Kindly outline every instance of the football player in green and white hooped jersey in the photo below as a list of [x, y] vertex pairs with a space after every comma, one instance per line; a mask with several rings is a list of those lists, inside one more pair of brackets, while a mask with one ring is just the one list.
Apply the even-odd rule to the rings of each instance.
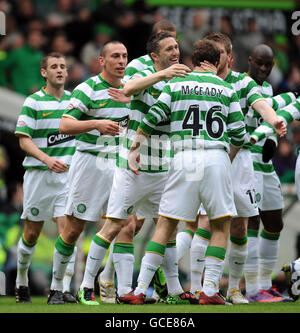
[[[278, 259], [279, 243], [279, 238], [283, 225], [282, 215], [283, 201], [281, 190], [280, 181], [276, 173], [268, 150], [274, 151], [276, 146], [277, 138], [275, 134], [271, 138], [262, 140], [250, 148], [253, 161], [255, 180], [255, 188], [256, 200], [259, 210], [259, 215], [250, 217], [248, 223], [248, 254], [244, 269], [246, 285], [246, 297], [251, 302], [261, 302], [263, 299], [269, 302], [284, 301], [292, 301], [292, 299], [284, 296], [279, 293], [276, 288], [272, 287], [272, 273]], [[272, 49], [268, 45], [260, 44], [254, 48], [248, 60], [249, 66], [248, 75], [254, 79], [259, 86], [263, 97], [268, 98], [273, 96], [272, 87], [266, 80], [272, 70], [274, 63], [274, 58]], [[247, 117], [248, 129], [249, 133], [253, 132], [261, 123], [261, 118], [259, 114], [253, 110], [249, 110]], [[281, 108], [290, 103], [296, 98], [293, 93], [286, 93], [274, 97], [277, 101], [276, 105], [273, 109]], [[259, 239], [258, 234], [261, 219], [263, 228]]]
[[[276, 112], [279, 118], [283, 120], [287, 125], [295, 120], [300, 120], [300, 98], [298, 97], [294, 102], [281, 109]], [[250, 135], [254, 143], [258, 143], [263, 140], [275, 134], [274, 129], [270, 125], [264, 122]], [[296, 161], [295, 181], [296, 189], [298, 198], [300, 198], [300, 159], [298, 153], [297, 163]]]
[[[128, 121], [128, 109], [126, 104], [112, 101], [108, 94], [109, 87], [121, 87], [121, 82], [127, 62], [127, 49], [120, 41], [109, 41], [103, 48], [99, 61], [103, 69], [101, 73], [88, 79], [76, 87], [72, 93], [69, 105], [66, 109], [60, 124], [60, 133], [76, 135], [76, 149], [69, 172], [69, 193], [65, 209], [66, 219], [66, 226], [57, 239], [54, 250], [53, 271], [48, 303], [52, 304], [61, 300], [62, 277], [74, 250], [75, 244], [87, 221], [99, 222], [103, 213], [106, 213], [106, 206], [111, 187], [116, 159], [118, 150], [119, 136]], [[94, 296], [91, 292], [82, 289], [78, 294], [79, 300], [82, 296], [82, 292], [86, 294], [87, 303], [93, 302]]]
[[[114, 289], [112, 293], [112, 289], [114, 288], [114, 278], [115, 270], [113, 262], [113, 255], [112, 253], [116, 243], [116, 252], [121, 252], [118, 248], [121, 244], [128, 243], [133, 244], [128, 237], [128, 232], [127, 228], [123, 228], [120, 232], [117, 237], [113, 242], [113, 246], [110, 247], [109, 255], [104, 268], [99, 277], [100, 293], [101, 301], [105, 303], [109, 303], [113, 301], [114, 295]], [[125, 83], [131, 78], [132, 78], [135, 73], [143, 71], [148, 68], [153, 68], [154, 64], [150, 54], [146, 54], [129, 62], [126, 68], [124, 76], [121, 82]], [[164, 31], [169, 32], [175, 39], [177, 33], [176, 26], [172, 23], [164, 19], [160, 21], [153, 25], [152, 31], [152, 35], [158, 34], [160, 32]], [[119, 100], [121, 92], [119, 89], [109, 89], [110, 96], [115, 99]], [[136, 225], [135, 236], [142, 226], [144, 220], [136, 221]], [[123, 248], [124, 257], [126, 252]], [[132, 254], [132, 249], [130, 249], [130, 253]]]
[[[162, 32], [151, 37], [148, 42], [147, 48], [153, 59], [156, 72], [146, 70], [146, 71], [138, 73], [130, 80], [125, 85], [122, 92], [127, 96], [133, 95], [131, 103], [130, 120], [128, 127], [128, 132], [121, 147], [120, 155], [115, 172], [113, 185], [109, 200], [107, 212], [107, 219], [105, 224], [102, 228], [95, 236], [90, 247], [89, 255], [100, 259], [98, 263], [99, 267], [109, 245], [112, 240], [120, 231], [130, 213], [136, 213], [137, 218], [157, 218], [159, 201], [167, 174], [167, 167], [164, 163], [165, 160], [164, 151], [160, 149], [153, 150], [146, 156], [154, 158], [154, 166], [145, 161], [141, 177], [134, 177], [132, 173], [129, 169], [127, 160], [129, 151], [128, 144], [131, 144], [133, 136], [139, 123], [144, 115], [158, 96], [167, 80], [175, 76], [180, 76], [185, 75], [189, 68], [184, 65], [178, 64], [179, 58], [179, 54], [178, 45], [175, 39], [167, 32]], [[132, 290], [132, 285], [133, 263], [125, 258], [119, 261], [124, 262], [126, 266], [116, 267], [118, 282], [118, 294], [120, 302], [126, 302], [124, 295]], [[82, 285], [83, 288], [93, 288], [92, 282], [97, 272], [96, 268], [95, 270], [85, 270], [84, 279]], [[182, 289], [176, 275], [175, 277], [176, 291], [174, 292], [182, 293]], [[160, 153], [156, 155], [150, 154], [156, 152]], [[168, 292], [172, 292], [171, 288]]]
[[219, 282], [223, 268], [231, 219], [236, 213], [234, 201], [229, 152], [232, 145], [238, 150], [244, 143], [249, 142], [250, 138], [246, 131], [243, 114], [240, 106], [238, 97], [233, 88], [212, 72], [208, 72], [201, 66], [201, 62], [206, 61], [218, 67], [220, 56], [220, 51], [216, 43], [208, 40], [202, 40], [195, 43], [192, 58], [194, 69], [186, 78], [174, 78], [165, 86], [160, 96], [140, 124], [130, 150], [129, 163], [132, 171], [138, 174], [137, 162], [139, 165], [141, 144], [156, 128], [159, 123], [170, 119], [170, 134], [174, 156], [171, 165], [159, 208], [159, 217], [154, 234], [147, 247], [138, 279], [138, 285], [131, 299], [131, 303], [142, 304], [147, 288], [151, 281], [155, 268], [163, 262], [166, 251], [166, 246], [170, 236], [174, 231], [178, 221], [194, 222], [202, 202], [208, 214], [212, 231], [212, 237], [206, 252], [206, 257], [204, 286], [199, 300], [199, 304], [225, 304], [224, 300], [219, 294]]
[[[41, 63], [41, 74], [46, 82], [45, 87], [26, 98], [17, 122], [15, 133], [19, 138], [20, 147], [27, 153], [23, 163], [25, 170], [23, 187], [24, 191], [23, 211], [22, 216], [25, 221], [24, 232], [18, 243], [17, 258], [16, 299], [17, 303], [31, 302], [28, 284], [28, 270], [36, 248], [37, 241], [45, 221], [56, 220], [59, 234], [62, 230], [65, 223], [64, 209], [68, 190], [67, 183], [68, 169], [75, 150], [74, 136], [59, 134], [59, 125], [61, 117], [70, 100], [70, 92], [63, 89], [67, 76], [67, 68], [64, 56], [59, 53], [51, 53], [44, 57]], [[75, 256], [75, 251], [67, 268], [64, 280], [62, 302], [77, 302], [70, 292], [70, 283], [74, 272]]]
[[[237, 303], [248, 303], [239, 290], [239, 282], [243, 272], [244, 265], [247, 255], [247, 231], [248, 217], [253, 216], [258, 214], [258, 209], [254, 199], [254, 175], [253, 164], [251, 154], [249, 149], [252, 144], [246, 144], [236, 155], [233, 161], [233, 180], [235, 203], [237, 211], [237, 216], [232, 220], [230, 234], [230, 245], [228, 253], [229, 273], [228, 299], [232, 302]], [[255, 81], [247, 75], [230, 70], [229, 65], [229, 61], [232, 57], [232, 45], [228, 36], [218, 32], [213, 32], [206, 36], [205, 39], [216, 41], [221, 50], [220, 65], [218, 68], [218, 75], [227, 82], [230, 83], [237, 93], [244, 116], [246, 116], [250, 106], [255, 110], [269, 123], [276, 128], [280, 135], [286, 134], [286, 127], [283, 122], [279, 120], [274, 111], [263, 98]], [[198, 228], [192, 243], [191, 256], [191, 264], [195, 270], [197, 277], [199, 271], [203, 271], [203, 264], [192, 259], [200, 258], [204, 256], [204, 251], [209, 241], [210, 235], [207, 217], [203, 215], [204, 211], [199, 215], [198, 224]], [[191, 283], [193, 290], [201, 289], [201, 280], [196, 278], [195, 286]], [[195, 245], [196, 251], [192, 251]]]
[[[300, 294], [299, 287], [300, 265], [300, 257], [290, 263], [283, 265], [283, 270], [286, 274], [288, 286], [288, 290], [289, 294], [294, 300], [298, 299]], [[283, 108], [277, 111], [278, 117], [284, 120], [287, 125], [293, 121], [296, 120], [300, 121], [300, 98], [298, 97], [294, 102]], [[261, 126], [260, 126], [252, 133], [251, 137], [253, 141], [258, 143], [268, 137], [274, 135], [274, 129], [267, 123], [263, 122]], [[300, 199], [300, 158], [298, 154], [295, 171], [295, 178], [296, 192], [299, 201]]]
[[[194, 234], [196, 230], [196, 225], [193, 223], [186, 223], [185, 228], [181, 232], [177, 233], [176, 240], [176, 245], [178, 257], [178, 260], [182, 259], [186, 253], [186, 251], [190, 248], [192, 239]], [[124, 77], [122, 81], [127, 82], [137, 71], [142, 71], [148, 67], [153, 67], [153, 61], [149, 54], [145, 55], [133, 60], [127, 65]], [[163, 31], [169, 32], [175, 39], [177, 36], [177, 30], [175, 25], [171, 22], [164, 19], [154, 24], [152, 31], [152, 35], [156, 34]], [[107, 273], [105, 269], [101, 274]], [[140, 226], [140, 222], [137, 225], [138, 229]], [[153, 287], [156, 287], [155, 283]]]

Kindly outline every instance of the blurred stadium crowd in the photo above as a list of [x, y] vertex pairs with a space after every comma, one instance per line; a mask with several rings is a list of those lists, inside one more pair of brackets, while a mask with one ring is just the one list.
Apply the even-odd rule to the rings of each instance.
[[[55, 51], [66, 55], [69, 72], [66, 88], [71, 91], [81, 82], [93, 75], [97, 75], [101, 70], [98, 59], [103, 44], [112, 39], [120, 40], [128, 47], [129, 61], [146, 53], [146, 43], [150, 35], [153, 24], [164, 18], [175, 23], [179, 32], [178, 36], [181, 53], [182, 62], [191, 66], [190, 55], [194, 41], [203, 37], [209, 31], [218, 30], [229, 35], [233, 44], [234, 58], [233, 69], [243, 72], [248, 70], [248, 57], [253, 47], [261, 43], [267, 43], [274, 51], [275, 65], [269, 78], [275, 94], [300, 89], [300, 35], [296, 36], [291, 33], [291, 12], [281, 11], [267, 11], [243, 10], [238, 12], [235, 10], [191, 8], [181, 11], [175, 10], [169, 11], [163, 7], [152, 7], [143, 0], [133, 1], [130, 6], [123, 0], [0, 0], [0, 12], [5, 13], [6, 25], [6, 35], [0, 38], [0, 85], [26, 96], [39, 89], [44, 83], [40, 73], [40, 62], [44, 54]], [[274, 163], [281, 180], [286, 183], [293, 183], [293, 172], [295, 165], [295, 152], [300, 142], [299, 129], [296, 123], [286, 138], [280, 142]]]
[[[106, 42], [113, 39], [121, 40], [128, 49], [129, 61], [146, 53], [146, 43], [150, 35], [153, 24], [164, 18], [176, 23], [179, 33], [178, 37], [182, 62], [191, 66], [190, 53], [194, 42], [204, 36], [207, 32], [218, 30], [229, 35], [233, 44], [234, 58], [233, 69], [243, 72], [248, 70], [248, 57], [253, 47], [261, 43], [268, 44], [274, 51], [275, 65], [269, 79], [275, 95], [282, 92], [293, 91], [300, 91], [300, 35], [296, 36], [291, 33], [291, 13], [277, 11], [265, 16], [262, 12], [258, 17], [253, 10], [245, 10], [239, 21], [232, 10], [191, 8], [183, 10], [180, 15], [172, 15], [177, 11], [169, 11], [165, 8], [149, 6], [144, 0], [133, 1], [130, 6], [123, 0], [0, 0], [0, 12], [5, 13], [6, 27], [6, 35], [0, 37], [0, 86], [26, 96], [36, 91], [45, 83], [40, 73], [40, 62], [44, 54], [55, 51], [66, 55], [69, 72], [66, 88], [71, 91], [80, 83], [89, 77], [98, 74], [101, 70], [98, 60], [101, 49]], [[300, 143], [300, 128], [298, 124], [291, 124], [287, 137], [280, 141], [274, 161], [274, 165], [282, 183], [293, 184], [297, 149]], [[6, 176], [8, 169], [17, 162], [9, 159], [5, 151], [10, 148], [1, 146], [0, 155], [0, 198], [7, 200], [13, 205], [9, 208], [13, 213], [21, 211], [22, 199], [20, 184], [15, 182], [7, 182]], [[5, 232], [16, 222], [12, 218], [10, 222], [3, 222], [0, 228], [0, 243], [6, 236]]]
[[[273, 16], [262, 21], [263, 12], [248, 11], [241, 19], [243, 23], [238, 22], [232, 11], [226, 10], [219, 12], [215, 9], [192, 8], [181, 13], [182, 17], [178, 18], [178, 13], [168, 12], [165, 8], [149, 6], [145, 0], [133, 1], [131, 5], [127, 5], [128, 1], [118, 0], [0, 0], [0, 11], [6, 14], [6, 35], [0, 38], [0, 84], [21, 94], [27, 95], [38, 89], [43, 83], [39, 70], [39, 63], [42, 55], [52, 51], [60, 52], [68, 57], [69, 75], [67, 89], [71, 89], [91, 75], [98, 74], [100, 69], [97, 59], [104, 43], [113, 38], [122, 41], [128, 49], [129, 61], [146, 53], [146, 43], [150, 35], [153, 24], [162, 19], [166, 18], [176, 24], [179, 34], [178, 38], [183, 62], [190, 65], [190, 54], [194, 41], [201, 38], [208, 32], [216, 29], [229, 35], [233, 43], [234, 55], [234, 69], [241, 71], [247, 71], [247, 59], [254, 46], [260, 43], [266, 43], [274, 50], [276, 63], [270, 78], [275, 93], [296, 89], [300, 84], [300, 70], [299, 66], [300, 46], [300, 36], [293, 36], [289, 27], [291, 13], [275, 11]], [[276, 22], [272, 28], [266, 29], [271, 20]]]

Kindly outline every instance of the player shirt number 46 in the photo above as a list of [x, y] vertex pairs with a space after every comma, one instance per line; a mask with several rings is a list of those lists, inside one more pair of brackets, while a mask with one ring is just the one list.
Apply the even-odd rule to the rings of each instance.
[[171, 137], [175, 154], [182, 149], [186, 149], [191, 142], [193, 143], [192, 149], [198, 144], [205, 149], [214, 148], [219, 148], [224, 149], [229, 152], [230, 147], [230, 143], [238, 147], [249, 141], [249, 136], [246, 132], [244, 121], [244, 117], [240, 106], [238, 97], [231, 85], [225, 82], [212, 73], [208, 72], [198, 72], [194, 71], [185, 78], [176, 78], [171, 80], [164, 88], [157, 102], [153, 105], [141, 124], [140, 129], [147, 134], [151, 134], [158, 123], [165, 120], [170, 119]]

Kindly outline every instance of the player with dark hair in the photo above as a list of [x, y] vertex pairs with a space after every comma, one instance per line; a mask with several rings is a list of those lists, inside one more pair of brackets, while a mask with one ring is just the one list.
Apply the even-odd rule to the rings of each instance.
[[[100, 259], [91, 269], [92, 262], [88, 259], [83, 281], [81, 285], [81, 290], [93, 290], [92, 282], [111, 242], [118, 233], [122, 231], [129, 214], [134, 213], [138, 219], [143, 218], [156, 219], [161, 195], [167, 175], [168, 168], [167, 149], [163, 146], [152, 147], [150, 151], [146, 148], [143, 152], [143, 166], [141, 170], [142, 176], [134, 177], [129, 169], [128, 160], [129, 149], [139, 123], [155, 101], [159, 95], [167, 81], [175, 76], [185, 76], [190, 69], [184, 65], [179, 64], [179, 53], [178, 44], [171, 34], [164, 31], [151, 37], [148, 43], [148, 50], [154, 62], [154, 67], [149, 67], [145, 70], [137, 73], [124, 85], [123, 92], [126, 96], [133, 95], [130, 107], [130, 120], [127, 133], [120, 151], [112, 189], [109, 200], [106, 223], [93, 239], [89, 252], [89, 257], [95, 257]], [[121, 259], [121, 253], [119, 253], [120, 262], [125, 263], [117, 273], [118, 285], [118, 298], [120, 302], [128, 302], [124, 297], [132, 288], [133, 262], [127, 259]], [[178, 279], [178, 274], [174, 273], [175, 265], [163, 266], [170, 293], [181, 294], [183, 292]], [[167, 136], [168, 128], [168, 123], [162, 123], [157, 133], [158, 137]], [[174, 242], [171, 242], [169, 250], [175, 252]]]
[[[62, 279], [68, 263], [73, 253], [76, 242], [82, 231], [87, 221], [98, 222], [106, 211], [106, 207], [112, 184], [114, 169], [118, 151], [119, 137], [128, 123], [128, 107], [123, 103], [115, 102], [110, 99], [108, 92], [109, 87], [121, 87], [121, 82], [127, 62], [127, 49], [120, 41], [109, 41], [103, 48], [99, 61], [103, 69], [101, 73], [90, 78], [78, 85], [72, 93], [70, 101], [62, 117], [59, 128], [61, 133], [72, 135], [76, 135], [76, 149], [69, 172], [69, 192], [67, 202], [65, 206], [66, 224], [56, 241], [54, 252], [52, 279], [48, 304], [61, 304], [62, 296]], [[94, 294], [82, 290], [78, 290], [78, 299], [86, 303], [93, 302]]]
[[[130, 150], [129, 161], [130, 167], [134, 174], [139, 174], [138, 167], [140, 163], [140, 153], [143, 141], [156, 130], [158, 124], [170, 119], [170, 135], [174, 154], [159, 208], [159, 217], [154, 234], [147, 247], [138, 279], [138, 285], [134, 292], [126, 295], [128, 303], [135, 304], [143, 304], [147, 289], [157, 266], [163, 263], [167, 248], [167, 244], [179, 221], [195, 222], [201, 202], [207, 211], [212, 232], [212, 236], [206, 252], [204, 287], [199, 299], [200, 305], [213, 304], [225, 305], [225, 300], [219, 295], [219, 283], [223, 270], [231, 219], [236, 213], [234, 202], [230, 160], [229, 155], [230, 145], [234, 145], [237, 150], [250, 139], [246, 132], [244, 118], [237, 95], [231, 85], [225, 82], [213, 73], [205, 70], [201, 65], [204, 61], [218, 68], [220, 57], [220, 49], [214, 42], [207, 40], [202, 40], [195, 43], [192, 58], [194, 69], [186, 78], [174, 78], [165, 86], [160, 96], [140, 124]], [[193, 304], [198, 304], [196, 296]], [[169, 255], [168, 260], [172, 261]]]

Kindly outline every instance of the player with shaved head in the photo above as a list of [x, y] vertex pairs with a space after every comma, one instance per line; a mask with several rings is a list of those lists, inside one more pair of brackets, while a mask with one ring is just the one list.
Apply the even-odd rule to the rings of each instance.
[[[92, 77], [77, 86], [72, 93], [70, 102], [63, 115], [60, 125], [60, 133], [76, 135], [76, 151], [70, 169], [68, 201], [65, 208], [66, 220], [66, 226], [58, 237], [55, 245], [53, 265], [53, 273], [48, 304], [62, 304], [62, 279], [68, 263], [73, 253], [76, 242], [82, 231], [87, 221], [98, 222], [105, 213], [107, 202], [111, 187], [117, 153], [118, 137], [128, 123], [128, 109], [126, 104], [110, 100], [108, 92], [109, 87], [121, 88], [121, 80], [124, 74], [127, 61], [127, 49], [120, 41], [110, 41], [104, 46], [103, 52], [98, 59], [103, 69], [100, 74]], [[91, 290], [79, 290], [78, 299], [86, 304], [93, 301], [94, 295]]]
[[[279, 242], [280, 233], [283, 227], [282, 212], [283, 206], [283, 199], [281, 191], [280, 181], [275, 171], [271, 158], [276, 148], [277, 138], [275, 134], [268, 138], [260, 141], [250, 148], [253, 163], [255, 180], [255, 197], [259, 210], [259, 215], [249, 217], [247, 234], [248, 238], [248, 254], [244, 269], [247, 297], [250, 302], [263, 302], [290, 301], [293, 300], [280, 294], [276, 288], [272, 286], [272, 273], [278, 260]], [[274, 65], [274, 55], [272, 50], [268, 45], [260, 44], [254, 48], [248, 60], [249, 67], [248, 74], [259, 85], [262, 96], [267, 98], [273, 96], [272, 86], [266, 81]], [[255, 130], [262, 122], [261, 116], [257, 113], [252, 111], [249, 115], [251, 118], [251, 131]], [[264, 228], [259, 236], [260, 219]], [[288, 94], [282, 94], [281, 97], [286, 99], [288, 104]]]

